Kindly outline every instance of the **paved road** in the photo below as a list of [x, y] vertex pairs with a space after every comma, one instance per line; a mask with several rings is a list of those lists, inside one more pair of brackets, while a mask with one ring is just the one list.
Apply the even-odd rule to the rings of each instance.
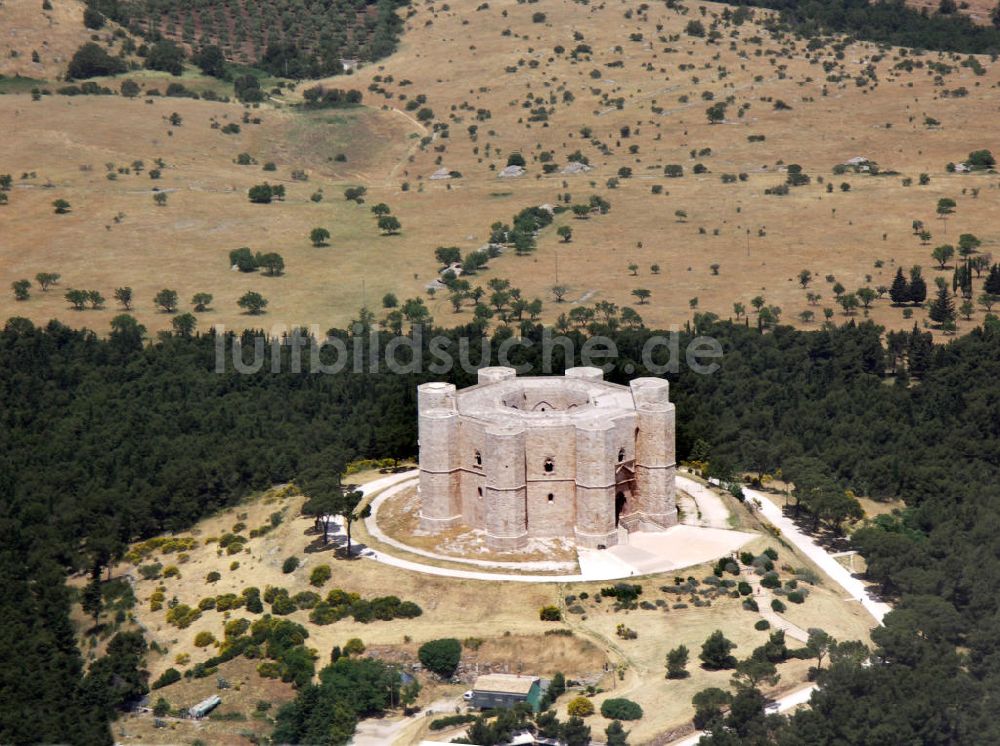
[[859, 601], [878, 623], [882, 625], [885, 615], [891, 610], [891, 606], [874, 598], [864, 583], [855, 577], [828, 552], [813, 539], [798, 528], [793, 521], [784, 515], [781, 507], [771, 500], [769, 496], [753, 490], [744, 489], [745, 496], [759, 500], [761, 507], [760, 511], [766, 519], [781, 531], [781, 535], [815, 563], [836, 583], [842, 587], [853, 599]]
[[[892, 609], [889, 605], [875, 599], [870, 595], [865, 585], [845, 568], [827, 551], [799, 529], [768, 496], [757, 491], [744, 488], [746, 498], [760, 501], [760, 512], [766, 520], [779, 529], [783, 538], [792, 544], [821, 568], [826, 575], [862, 605], [881, 626], [885, 615]], [[768, 708], [768, 712], [782, 712], [807, 703], [817, 685], [811, 684], [779, 698], [774, 705]], [[699, 482], [678, 474], [677, 486], [692, 494], [708, 489]], [[674, 742], [670, 746], [692, 746], [700, 741], [703, 732], [698, 732]]]

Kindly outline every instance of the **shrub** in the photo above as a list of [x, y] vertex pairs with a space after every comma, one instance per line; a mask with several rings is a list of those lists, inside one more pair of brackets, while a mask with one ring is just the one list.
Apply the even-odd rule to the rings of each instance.
[[786, 609], [785, 604], [779, 599], [773, 599], [771, 602], [771, 609], [777, 613], [783, 613]]
[[295, 604], [287, 594], [287, 591], [275, 597], [271, 605], [272, 612], [277, 615], [287, 615], [292, 613], [297, 610], [297, 606]]
[[418, 650], [418, 658], [423, 666], [443, 678], [450, 678], [454, 673], [459, 663], [461, 655], [461, 644], [456, 638], [443, 638], [425, 643]]
[[213, 571], [208, 573], [206, 577], [206, 581], [210, 583], [215, 583], [221, 579], [220, 573], [216, 571]]
[[476, 720], [478, 716], [471, 714], [458, 714], [432, 720], [428, 728], [433, 731], [446, 729], [454, 726], [472, 722]]
[[353, 655], [360, 655], [364, 653], [366, 649], [366, 646], [360, 638], [350, 638], [344, 645], [342, 650], [343, 654], [348, 656]]
[[595, 710], [593, 703], [587, 697], [579, 696], [569, 702], [567, 709], [569, 715], [575, 717], [586, 717], [592, 715]]
[[160, 563], [153, 563], [151, 564], [143, 565], [138, 568], [140, 575], [147, 580], [151, 580], [160, 577], [162, 566]]
[[788, 593], [786, 598], [791, 602], [797, 604], [802, 604], [805, 600], [805, 596], [803, 592], [799, 590], [795, 590]]
[[216, 640], [213, 634], [208, 631], [201, 631], [195, 636], [194, 645], [199, 648], [203, 648], [213, 644]]
[[298, 558], [294, 556], [291, 556], [284, 561], [282, 567], [282, 572], [285, 574], [289, 574], [295, 571], [298, 567], [300, 563]]
[[332, 576], [331, 566], [323, 564], [316, 567], [310, 572], [310, 584], [316, 587], [320, 587], [326, 583]]
[[601, 713], [605, 718], [613, 720], [636, 720], [642, 718], [643, 711], [640, 705], [628, 699], [622, 698], [613, 698], [604, 701], [601, 705]]
[[540, 621], [552, 621], [556, 622], [561, 621], [561, 611], [555, 606], [549, 605], [541, 608], [539, 614]]
[[770, 624], [766, 619], [761, 619], [756, 622], [754, 626], [755, 630], [761, 631], [766, 630], [770, 628]]
[[153, 690], [165, 687], [180, 680], [182, 677], [179, 671], [173, 668], [167, 668], [157, 679], [151, 686]]

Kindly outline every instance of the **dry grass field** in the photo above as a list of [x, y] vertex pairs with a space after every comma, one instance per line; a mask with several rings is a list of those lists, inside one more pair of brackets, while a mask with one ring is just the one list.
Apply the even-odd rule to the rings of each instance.
[[[434, 577], [399, 570], [368, 560], [345, 561], [321, 546], [309, 519], [298, 516], [301, 499], [292, 490], [277, 488], [206, 520], [179, 536], [194, 539], [196, 544], [185, 553], [153, 553], [136, 564], [158, 563], [177, 566], [180, 576], [142, 580], [136, 566], [119, 566], [115, 574], [129, 573], [135, 580], [137, 621], [164, 652], [150, 654], [149, 667], [153, 680], [170, 666], [183, 670], [214, 655], [214, 647], [200, 648], [193, 643], [198, 632], [209, 631], [221, 640], [225, 621], [242, 617], [257, 618], [243, 608], [225, 612], [206, 610], [185, 630], [166, 623], [167, 606], [152, 612], [149, 598], [158, 585], [165, 586], [166, 601], [196, 606], [202, 597], [241, 592], [246, 586], [282, 586], [292, 592], [340, 588], [369, 597], [391, 594], [420, 604], [424, 614], [414, 619], [363, 624], [347, 619], [322, 627], [308, 621], [308, 611], [299, 610], [286, 617], [308, 627], [307, 645], [316, 649], [321, 667], [332, 647], [359, 636], [373, 653], [397, 661], [416, 661], [416, 650], [422, 642], [440, 637], [479, 638], [479, 648], [466, 647], [462, 662], [472, 671], [488, 669], [549, 675], [560, 669], [569, 677], [594, 682], [607, 693], [595, 697], [627, 696], [641, 703], [647, 715], [634, 726], [634, 742], [642, 742], [661, 732], [683, 727], [691, 715], [690, 696], [707, 685], [726, 686], [730, 673], [702, 671], [696, 663], [701, 644], [712, 630], [720, 629], [739, 646], [735, 653], [743, 657], [766, 640], [766, 633], [752, 629], [759, 616], [740, 608], [740, 601], [722, 595], [700, 608], [690, 604], [689, 594], [666, 594], [659, 588], [674, 585], [674, 575], [665, 574], [641, 579], [643, 601], [658, 602], [654, 607], [614, 612], [612, 599], [594, 600], [605, 583], [541, 584], [494, 583]], [[233, 720], [196, 722], [168, 719], [166, 728], [155, 729], [149, 716], [128, 717], [116, 724], [116, 734], [128, 734], [126, 741], [169, 743], [199, 738], [216, 743], [244, 730], [267, 730], [267, 720], [254, 715], [258, 701], [267, 700], [275, 708], [295, 695], [290, 686], [256, 675], [256, 663], [239, 657], [218, 670], [234, 688], [221, 692], [224, 702], [220, 712]], [[871, 621], [858, 605], [843, 601], [836, 589], [814, 585], [805, 604], [788, 609], [787, 618], [802, 627], [821, 626], [839, 639], [867, 639]], [[189, 706], [216, 691], [213, 677], [185, 680], [152, 693], [154, 700], [163, 695], [173, 706]], [[274, 511], [284, 515], [277, 528], [246, 543], [244, 550], [232, 556], [221, 550], [216, 539], [236, 527], [244, 534], [266, 523]], [[665, 653], [680, 643], [692, 650], [691, 677], [680, 681], [666, 681], [662, 670]], [[770, 545], [779, 550], [778, 566], [808, 567], [808, 563], [778, 541], [763, 536], [746, 547], [757, 554]], [[783, 691], [804, 682], [807, 662], [791, 661], [780, 666], [781, 680], [775, 691]], [[423, 706], [460, 694], [464, 685], [443, 687], [428, 679], [418, 704]], [[334, 575], [321, 589], [312, 588], [308, 580], [313, 567], [329, 563]], [[563, 608], [564, 625], [538, 621], [538, 608], [551, 603]], [[702, 578], [712, 573], [709, 565], [685, 569], [682, 577]], [[636, 640], [619, 639], [615, 628], [622, 623], [639, 633]], [[284, 558], [295, 555], [302, 564], [291, 574], [281, 572]], [[558, 625], [575, 632], [569, 637], [543, 635]], [[589, 719], [596, 733], [607, 725], [599, 714]], [[406, 739], [424, 729], [406, 724]], [[222, 579], [210, 584], [205, 577], [214, 570]], [[752, 513], [741, 517], [749, 526], [758, 525]], [[688, 602], [688, 608], [672, 608], [677, 602]]]
[[[5, 0], [0, 6], [0, 74], [11, 78], [18, 76], [42, 80], [54, 80], [65, 72], [68, 62], [77, 49], [95, 34], [103, 45], [113, 41], [114, 24], [109, 24], [96, 32], [83, 26], [84, 3], [77, 0], [61, 0], [52, 4], [51, 10], [44, 10], [42, 0]], [[38, 62], [33, 61], [32, 52], [38, 52]]]
[[[169, 328], [170, 315], [155, 312], [151, 297], [164, 286], [178, 290], [183, 312], [196, 291], [215, 295], [212, 310], [199, 316], [200, 326], [344, 325], [364, 302], [378, 310], [383, 293], [417, 297], [438, 269], [432, 251], [443, 244], [473, 250], [488, 240], [488, 227], [525, 207], [600, 195], [611, 202], [611, 213], [580, 221], [565, 213], [539, 235], [536, 253], [498, 257], [474, 282], [503, 277], [546, 304], [542, 317], [548, 323], [580, 301], [634, 305], [632, 289], [650, 289], [651, 303], [635, 306], [650, 326], [680, 325], [696, 310], [732, 317], [732, 305], [761, 295], [792, 324], [808, 309], [819, 324], [827, 307], [845, 321], [826, 275], [849, 290], [890, 285], [897, 266], [923, 265], [926, 279], [943, 276], [929, 256], [932, 248], [970, 231], [983, 240], [981, 251], [997, 253], [996, 205], [1000, 180], [993, 174], [948, 174], [944, 166], [997, 143], [997, 65], [983, 57], [984, 76], [958, 65], [959, 56], [925, 54], [913, 71], [894, 70], [900, 51], [852, 43], [838, 61], [831, 46], [811, 52], [803, 40], [774, 40], [755, 23], [718, 26], [722, 38], [712, 43], [684, 32], [692, 18], [709, 27], [726, 6], [708, 3], [678, 11], [659, 6], [641, 12], [618, 2], [586, 6], [563, 0], [524, 5], [502, 0], [480, 10], [416, 1], [399, 52], [381, 63], [326, 83], [363, 90], [366, 108], [304, 114], [273, 103], [248, 112], [262, 121], [229, 136], [210, 125], [241, 121], [240, 105], [167, 98], [61, 97], [0, 96], [0, 172], [15, 175], [9, 206], [0, 207], [0, 315], [61, 320], [103, 331], [118, 309], [111, 297], [116, 286], [135, 289], [135, 314], [150, 331]], [[229, 271], [227, 252], [240, 246], [283, 254], [287, 273], [278, 279]], [[9, 283], [47, 271], [62, 274], [61, 286], [16, 303]], [[143, 174], [105, 178], [105, 165], [159, 158], [168, 164], [158, 184]], [[871, 305], [870, 317], [893, 328], [922, 324], [927, 311], [916, 308], [910, 321], [884, 297]], [[108, 301], [104, 309], [72, 312], [62, 296], [67, 288], [98, 289]], [[899, 175], [831, 174], [832, 166], [858, 154]], [[765, 196], [764, 190], [784, 182], [783, 164], [797, 163], [813, 180], [783, 196]], [[385, 201], [402, 222], [402, 235], [381, 237], [368, 206]], [[252, 206], [245, 190], [265, 180], [287, 186], [285, 202]], [[450, 326], [472, 318], [468, 303], [457, 315], [442, 294], [427, 300], [437, 322]], [[562, 167], [578, 149], [595, 169], [578, 175], [543, 174], [543, 158]], [[251, 288], [271, 301], [265, 316], [247, 317], [234, 301]], [[513, 151], [524, 153], [528, 173], [512, 180], [495, 177]], [[424, 128], [404, 107], [420, 94], [437, 117]], [[819, 302], [810, 306], [796, 276], [811, 269]], [[725, 123], [709, 125], [706, 107], [731, 98]], [[341, 197], [346, 185], [367, 186], [366, 205], [354, 205]], [[940, 197], [955, 198], [958, 210], [946, 223], [935, 218]], [[307, 237], [314, 226], [332, 231], [330, 246], [314, 249]], [[914, 219], [924, 220], [934, 237], [923, 246], [910, 227]], [[442, 166], [462, 174], [460, 179], [429, 181], [429, 175]], [[553, 302], [557, 263], [559, 282], [570, 287], [566, 304]], [[449, 135], [420, 143], [435, 124], [448, 124]], [[941, 61], [954, 69], [937, 80], [926, 64]], [[151, 187], [169, 190], [167, 206], [154, 206]], [[574, 229], [571, 243], [559, 241], [554, 228], [565, 223]], [[50, 202], [67, 198], [73, 212], [55, 216]], [[683, 178], [665, 178], [666, 164], [683, 165]], [[170, 127], [165, 118], [175, 111], [184, 117], [181, 127]], [[723, 174], [746, 174], [746, 180], [722, 184]], [[854, 83], [869, 68], [879, 82]], [[310, 175], [307, 183], [290, 179], [295, 168]], [[234, 165], [243, 151], [258, 164]], [[528, 121], [542, 107], [548, 121]], [[278, 166], [272, 174], [260, 169], [269, 159]], [[943, 95], [964, 86], [967, 96]], [[322, 188], [322, 203], [308, 199]]]

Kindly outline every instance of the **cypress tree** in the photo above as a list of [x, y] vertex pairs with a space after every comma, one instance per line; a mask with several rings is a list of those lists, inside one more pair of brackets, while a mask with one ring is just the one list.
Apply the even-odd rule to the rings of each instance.
[[909, 285], [908, 301], [915, 304], [921, 304], [926, 300], [927, 294], [927, 287], [925, 282], [920, 273], [919, 267], [914, 267], [911, 271], [911, 277]]
[[994, 295], [1000, 295], [1000, 264], [993, 264], [987, 277], [984, 284], [984, 291], [989, 294]]
[[953, 323], [956, 317], [954, 302], [953, 298], [948, 289], [946, 284], [942, 284], [938, 291], [936, 299], [930, 304], [929, 311], [929, 315], [932, 320], [946, 327]]
[[895, 276], [889, 291], [890, 297], [894, 305], [899, 305], [907, 303], [910, 298], [910, 290], [901, 268], [897, 268], [897, 272]]

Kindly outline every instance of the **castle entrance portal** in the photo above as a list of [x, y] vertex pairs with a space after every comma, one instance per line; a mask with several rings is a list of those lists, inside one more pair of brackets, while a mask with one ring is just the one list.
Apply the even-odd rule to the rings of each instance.
[[621, 514], [626, 502], [626, 494], [622, 491], [617, 491], [615, 499], [615, 526], [618, 527]]

